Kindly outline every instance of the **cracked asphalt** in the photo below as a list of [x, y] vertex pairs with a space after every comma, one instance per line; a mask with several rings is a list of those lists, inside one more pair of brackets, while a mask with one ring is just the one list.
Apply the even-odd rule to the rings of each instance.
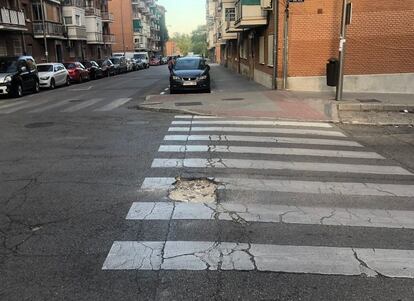
[[[390, 196], [371, 197], [357, 196], [352, 197], [317, 195], [305, 197], [281, 192], [276, 194], [269, 191], [259, 194], [249, 190], [230, 193], [218, 190], [218, 207], [208, 206], [211, 219], [197, 220], [174, 219], [173, 215], [178, 206], [174, 203], [168, 219], [142, 220], [125, 220], [133, 201], [161, 201], [150, 197], [154, 195], [138, 191], [145, 178], [155, 174], [151, 165], [175, 115], [136, 110], [134, 106], [143, 101], [146, 95], [159, 93], [167, 87], [167, 70], [163, 66], [113, 78], [110, 83], [97, 81], [81, 84], [94, 87], [87, 91], [70, 92], [65, 88], [23, 98], [33, 102], [49, 98], [131, 97], [131, 101], [121, 108], [105, 113], [86, 111], [71, 114], [49, 111], [39, 114], [20, 112], [0, 116], [0, 300], [301, 300], [381, 300], [414, 301], [414, 279], [386, 277], [366, 263], [357, 250], [361, 248], [414, 250], [414, 230], [397, 228], [351, 227], [336, 225], [324, 225], [337, 213], [334, 209], [319, 217], [320, 224], [292, 223], [287, 220], [291, 212], [298, 214], [303, 206], [341, 205], [345, 204], [356, 207], [362, 203], [365, 209], [414, 210], [413, 198], [403, 197], [398, 202], [390, 202]], [[255, 259], [259, 244], [295, 245], [339, 247], [349, 250], [355, 264], [359, 263], [378, 275], [376, 277], [272, 272], [259, 268]], [[187, 250], [184, 243], [180, 245], [173, 242], [199, 241], [214, 242], [202, 251], [184, 253], [189, 257], [197, 257], [205, 266], [200, 270], [101, 270], [114, 241], [135, 241], [162, 242], [160, 251], [162, 263], [184, 255], [179, 250]], [[354, 140], [410, 171], [414, 171], [414, 128], [388, 126], [382, 127], [339, 125], [340, 129]], [[300, 209], [286, 211], [276, 215], [277, 223], [252, 222], [247, 219], [261, 217], [264, 212], [254, 213], [227, 208], [222, 200], [235, 201], [242, 204], [289, 205]], [[186, 178], [211, 176], [207, 167], [194, 170], [183, 169], [164, 171], [165, 176]], [[234, 154], [219, 153], [209, 144], [207, 153], [209, 166], [222, 165]], [[251, 265], [249, 271], [223, 270], [223, 264], [234, 267], [234, 258], [247, 256]], [[234, 89], [242, 92], [244, 83], [227, 81], [214, 82], [215, 89], [223, 91]], [[260, 171], [270, 178], [284, 179], [296, 174], [291, 172]], [[227, 169], [222, 171], [225, 176], [245, 174], [247, 178], [255, 176], [255, 171]], [[185, 151], [183, 154], [164, 154], [163, 158], [191, 159]], [[389, 182], [377, 175], [363, 175], [365, 181]], [[219, 134], [217, 140], [230, 150], [228, 136]], [[413, 183], [402, 176], [395, 175], [393, 183]], [[352, 181], [339, 175], [328, 175], [325, 179]], [[242, 159], [258, 158], [254, 154], [241, 154]], [[49, 123], [42, 127], [25, 127], [36, 123]], [[220, 260], [211, 259], [206, 253], [215, 253]], [[299, 176], [313, 178], [313, 174], [304, 172]], [[150, 247], [149, 258], [156, 258]], [[187, 139], [185, 145], [192, 143]]]

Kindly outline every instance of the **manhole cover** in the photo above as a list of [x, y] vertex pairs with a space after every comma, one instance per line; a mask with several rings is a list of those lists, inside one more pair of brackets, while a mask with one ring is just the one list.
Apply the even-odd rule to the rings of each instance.
[[33, 123], [27, 124], [23, 127], [30, 128], [40, 128], [49, 127], [54, 125], [54, 122], [36, 122], [38, 123]]
[[169, 192], [169, 198], [174, 201], [196, 203], [212, 203], [216, 202], [216, 193], [218, 185], [212, 180], [204, 178], [205, 179], [191, 179], [177, 178], [177, 180], [174, 184], [174, 188]]
[[174, 106], [198, 106], [203, 104], [200, 102], [179, 102], [174, 104], [176, 105]]
[[240, 101], [245, 99], [243, 98], [226, 98], [222, 99], [222, 101]]
[[357, 99], [359, 102], [364, 103], [381, 103], [381, 101], [377, 99]]
[[85, 100], [76, 99], [72, 99], [74, 100], [70, 100], [69, 102], [73, 103], [82, 102]]

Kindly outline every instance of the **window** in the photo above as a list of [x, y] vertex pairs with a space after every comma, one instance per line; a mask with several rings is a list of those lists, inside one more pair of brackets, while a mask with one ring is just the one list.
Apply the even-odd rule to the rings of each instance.
[[225, 20], [228, 21], [235, 21], [235, 8], [226, 8], [225, 11]]
[[259, 63], [261, 64], [265, 64], [265, 56], [264, 58], [265, 50], [265, 40], [264, 36], [260, 36], [259, 41]]
[[13, 40], [13, 43], [14, 55], [22, 55], [23, 52], [21, 40]]
[[80, 16], [81, 15], [75, 15], [76, 25], [79, 26], [81, 25]]
[[72, 25], [72, 17], [64, 17], [64, 21], [66, 25]]
[[5, 40], [0, 40], [0, 56], [7, 56], [7, 49]]
[[242, 53], [241, 57], [244, 59], [247, 59], [248, 57], [248, 40], [249, 42], [248, 38], [244, 38], [242, 42]]
[[34, 3], [32, 4], [33, 16], [33, 20], [42, 20], [42, 15], [43, 17], [42, 10], [40, 4], [41, 3]]
[[274, 64], [273, 59], [273, 44], [274, 38], [273, 40], [273, 35], [269, 35], [268, 38], [268, 52], [267, 65], [271, 67], [273, 67]]

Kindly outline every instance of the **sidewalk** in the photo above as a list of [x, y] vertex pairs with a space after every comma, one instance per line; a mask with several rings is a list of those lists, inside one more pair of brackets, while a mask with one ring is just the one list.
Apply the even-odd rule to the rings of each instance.
[[148, 96], [145, 102], [139, 105], [140, 109], [169, 112], [232, 117], [259, 117], [291, 120], [324, 121], [363, 124], [414, 124], [414, 95], [404, 94], [348, 93], [344, 93], [344, 101], [339, 102], [335, 101], [333, 93], [281, 91], [270, 90], [224, 68], [216, 65], [212, 66], [213, 90], [212, 94], [192, 94], [154, 95]]

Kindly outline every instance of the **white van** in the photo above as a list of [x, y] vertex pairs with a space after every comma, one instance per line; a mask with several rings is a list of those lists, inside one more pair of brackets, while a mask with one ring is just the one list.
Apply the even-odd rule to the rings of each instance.
[[128, 52], [122, 53], [124, 52], [120, 52], [116, 53], [113, 53], [113, 56], [125, 56], [126, 59], [140, 59], [143, 63], [145, 68], [149, 68], [150, 67], [149, 60], [149, 56], [148, 52]]

